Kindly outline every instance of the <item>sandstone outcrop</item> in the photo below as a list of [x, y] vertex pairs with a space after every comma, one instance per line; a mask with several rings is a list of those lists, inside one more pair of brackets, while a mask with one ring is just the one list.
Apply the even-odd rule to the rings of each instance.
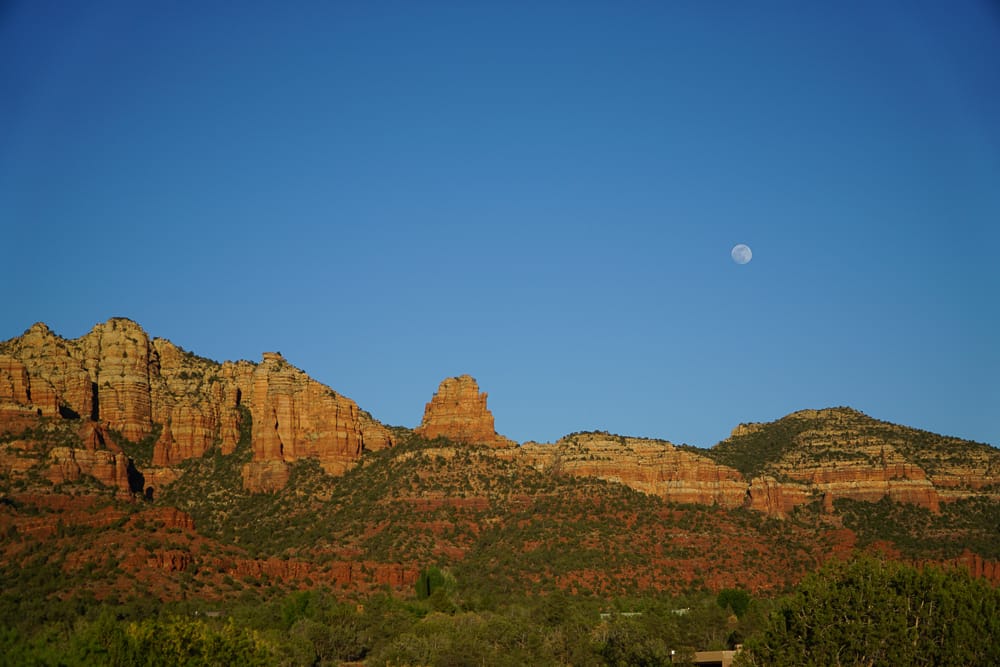
[[91, 378], [81, 362], [82, 353], [76, 341], [67, 341], [56, 335], [44, 324], [36, 323], [20, 337], [7, 341], [4, 345], [7, 354], [17, 359], [27, 368], [32, 384], [37, 378], [51, 386], [53, 394], [58, 397], [58, 410], [62, 415], [97, 419], [97, 413], [94, 401], [95, 378]]
[[496, 433], [493, 416], [487, 407], [487, 394], [480, 391], [476, 380], [468, 375], [444, 379], [440, 384], [438, 390], [426, 406], [421, 425], [415, 429], [416, 434], [428, 439], [444, 437], [457, 442], [488, 445], [499, 448], [516, 447], [516, 442]]
[[129, 522], [131, 524], [136, 524], [140, 522], [154, 525], [159, 528], [169, 529], [194, 530], [195, 526], [193, 518], [187, 513], [172, 507], [154, 507], [133, 515]]
[[813, 495], [806, 485], [782, 483], [770, 476], [759, 476], [752, 479], [746, 491], [746, 497], [745, 506], [764, 513], [775, 516], [785, 516], [792, 511], [795, 507], [813, 501]]
[[755, 458], [763, 463], [762, 472], [755, 474], [748, 492], [748, 507], [783, 515], [796, 505], [822, 498], [824, 509], [832, 512], [835, 499], [842, 498], [863, 501], [877, 501], [885, 497], [898, 502], [915, 504], [939, 513], [941, 503], [975, 494], [995, 483], [1000, 472], [1000, 453], [990, 447], [882, 422], [849, 408], [830, 408], [819, 410], [801, 410], [770, 424], [741, 424], [711, 454], [727, 460], [735, 456], [743, 460]]
[[[713, 504], [725, 507], [745, 506], [777, 517], [786, 516], [798, 506], [820, 500], [826, 512], [833, 512], [837, 498], [874, 502], [886, 497], [894, 501], [918, 505], [938, 513], [943, 502], [985, 493], [995, 496], [1000, 468], [1000, 452], [990, 447], [880, 422], [847, 407], [818, 410], [803, 410], [769, 424], [750, 423], [737, 426], [729, 439], [702, 454], [663, 442], [597, 433], [573, 434], [552, 445], [524, 444], [517, 453], [537, 467], [558, 474], [592, 476], [621, 483], [674, 502]], [[735, 465], [757, 466], [741, 473]], [[724, 465], [724, 460], [738, 462], [731, 466]]]
[[58, 412], [58, 405], [53, 387], [44, 379], [38, 378], [32, 383], [27, 367], [15, 357], [5, 354], [0, 354], [0, 421], [0, 432], [21, 430], [37, 416], [55, 416]]
[[49, 465], [44, 475], [55, 484], [78, 481], [84, 475], [89, 475], [105, 486], [116, 488], [125, 493], [142, 492], [143, 488], [141, 479], [128, 457], [123, 454], [116, 454], [106, 450], [98, 451], [66, 447], [56, 447], [49, 451]]
[[[293, 461], [315, 458], [326, 472], [337, 476], [355, 464], [364, 451], [392, 446], [393, 434], [351, 400], [314, 380], [276, 353], [265, 353], [260, 363], [244, 361], [219, 363], [187, 352], [169, 341], [148, 336], [134, 321], [114, 317], [77, 339], [65, 340], [39, 322], [19, 337], [0, 343], [0, 436], [0, 468], [18, 476], [34, 468], [53, 481], [76, 481], [87, 475], [122, 491], [151, 493], [178, 478], [178, 463], [217, 451], [229, 455], [242, 441], [251, 460], [241, 468], [245, 489], [272, 492], [286, 485]], [[600, 477], [676, 502], [749, 507], [775, 516], [786, 515], [799, 505], [821, 499], [828, 512], [839, 497], [873, 502], [884, 497], [940, 511], [941, 504], [980, 494], [999, 496], [1000, 455], [994, 448], [880, 422], [848, 408], [799, 411], [775, 422], [738, 424], [730, 438], [703, 454], [662, 441], [597, 434], [570, 435], [553, 445], [517, 444], [497, 433], [486, 397], [470, 375], [445, 379], [428, 404], [416, 434], [491, 446], [498, 457], [523, 459], [554, 474]], [[18, 436], [39, 424], [79, 424], [61, 434]], [[133, 458], [118, 448], [119, 436]]]
[[134, 572], [151, 569], [160, 570], [166, 572], [184, 572], [194, 564], [194, 557], [190, 552], [173, 549], [152, 552], [142, 551], [137, 551], [127, 558], [123, 564], [126, 569]]
[[96, 387], [97, 403], [100, 420], [108, 423], [109, 427], [119, 432], [127, 439], [137, 442], [150, 433], [153, 429], [150, 384], [150, 343], [147, 335], [139, 325], [127, 319], [114, 318], [105, 323], [96, 325], [91, 332], [80, 340], [79, 350], [82, 364]]
[[162, 427], [155, 445], [153, 459], [155, 466], [170, 466], [190, 458], [201, 457], [216, 444], [223, 454], [234, 452], [238, 440], [242, 414], [239, 408], [250, 383], [253, 367], [249, 362], [227, 362], [220, 364], [188, 353], [165, 339], [155, 338], [152, 342], [151, 374], [152, 420]]
[[527, 444], [521, 447], [520, 454], [536, 467], [557, 475], [588, 476], [621, 483], [651, 495], [657, 495], [671, 502], [715, 505], [726, 508], [736, 508], [744, 504], [747, 487], [746, 482], [737, 470], [717, 464], [709, 458], [676, 447], [664, 441], [618, 436], [605, 433], [580, 433], [565, 437], [553, 445], [539, 444]]
[[112, 318], [78, 339], [65, 340], [39, 322], [19, 337], [0, 344], [0, 431], [17, 433], [33, 426], [39, 417], [78, 419], [84, 424], [78, 449], [65, 446], [53, 455], [46, 474], [53, 480], [73, 480], [87, 474], [118, 488], [130, 488], [121, 475], [123, 467], [133, 466], [133, 490], [137, 490], [135, 465], [113, 444], [116, 436], [153, 449], [141, 465], [147, 469], [146, 487], [168, 483], [177, 477], [174, 467], [183, 460], [201, 457], [217, 448], [223, 455], [235, 452], [246, 419], [253, 419], [252, 441], [253, 457], [243, 472], [247, 488], [257, 491], [280, 489], [288, 478], [287, 464], [304, 457], [316, 458], [329, 474], [342, 474], [367, 449], [378, 449], [392, 445], [392, 433], [349, 399], [310, 378], [275, 353], [266, 353], [260, 365], [244, 361], [220, 363], [194, 355], [163, 339], [150, 339], [138, 324], [123, 318]]
[[262, 362], [254, 371], [249, 395], [253, 417], [253, 460], [244, 467], [243, 476], [246, 488], [257, 491], [269, 491], [283, 486], [287, 480], [287, 464], [302, 458], [316, 458], [327, 474], [340, 475], [357, 461], [364, 450], [378, 450], [392, 445], [392, 433], [359, 408], [356, 403], [314, 380], [290, 364], [278, 353], [264, 353]]
[[30, 395], [28, 375], [26, 367], [18, 360], [8, 355], [0, 354], [0, 401], [7, 401], [19, 404], [26, 405], [30, 403]]
[[1000, 585], [1000, 562], [983, 559], [979, 554], [967, 551], [960, 556], [944, 562], [944, 564], [967, 569], [973, 577], [984, 578], [995, 585]]

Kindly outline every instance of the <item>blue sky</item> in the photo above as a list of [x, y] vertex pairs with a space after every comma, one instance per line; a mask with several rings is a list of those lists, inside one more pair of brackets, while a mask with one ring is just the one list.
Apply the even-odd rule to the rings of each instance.
[[[256, 359], [272, 349], [388, 423], [415, 426], [441, 378], [469, 372], [488, 393], [499, 431], [517, 440], [553, 440], [571, 431], [595, 429], [711, 446], [740, 422], [772, 420], [797, 409], [849, 405], [878, 418], [1000, 445], [1000, 277], [1000, 12], [987, 2], [574, 2], [71, 3], [40, 0], [0, 4], [0, 225], [6, 278], [0, 282], [0, 340], [43, 320], [64, 337], [77, 337], [110, 316], [130, 316], [150, 332], [212, 359]], [[728, 253], [740, 241], [753, 247], [753, 262], [739, 267]]]

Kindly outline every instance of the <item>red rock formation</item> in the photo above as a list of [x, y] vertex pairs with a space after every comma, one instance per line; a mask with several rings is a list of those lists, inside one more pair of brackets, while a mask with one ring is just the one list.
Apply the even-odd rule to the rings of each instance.
[[132, 516], [129, 521], [129, 525], [133, 525], [142, 522], [148, 524], [152, 524], [159, 528], [169, 529], [174, 528], [185, 530], [194, 530], [195, 526], [193, 518], [187, 513], [172, 507], [157, 507], [143, 511]]
[[[3, 343], [0, 352], [0, 430], [22, 431], [33, 425], [39, 415], [77, 418], [104, 426], [92, 426], [83, 433], [83, 450], [113, 449], [108, 428], [136, 443], [159, 429], [147, 478], [157, 484], [167, 483], [178, 476], [172, 467], [186, 459], [200, 457], [217, 447], [223, 454], [233, 453], [239, 440], [243, 408], [247, 408], [255, 421], [253, 432], [254, 459], [244, 472], [248, 489], [271, 490], [282, 487], [287, 479], [287, 464], [303, 457], [315, 457], [329, 474], [340, 474], [355, 463], [363, 451], [392, 445], [391, 433], [351, 401], [305, 375], [276, 354], [266, 354], [260, 366], [245, 362], [219, 364], [192, 354], [163, 339], [150, 339], [140, 326], [126, 319], [116, 318], [95, 326], [87, 335], [71, 341], [60, 338], [42, 324], [36, 324], [22, 336]], [[96, 471], [99, 479], [113, 480], [113, 475], [88, 457], [60, 451], [58, 462], [52, 465], [52, 478], [75, 478], [77, 458]]]
[[748, 485], [740, 473], [734, 469], [719, 465], [708, 458], [691, 452], [679, 449], [668, 442], [618, 436], [602, 433], [583, 433], [569, 436], [552, 445], [526, 444], [520, 448], [519, 454], [537, 467], [558, 475], [589, 476], [621, 483], [648, 494], [659, 496], [671, 502], [708, 504], [728, 508], [741, 507], [744, 503]]
[[487, 393], [481, 393], [475, 379], [468, 375], [442, 380], [437, 392], [426, 406], [422, 422], [415, 432], [424, 438], [431, 439], [438, 437], [444, 437], [454, 441], [475, 444], [483, 444], [500, 448], [515, 447], [517, 443], [495, 432], [494, 417], [487, 407]]
[[21, 336], [7, 342], [7, 353], [25, 365], [32, 380], [37, 378], [42, 380], [39, 386], [33, 388], [32, 394], [40, 396], [45, 393], [58, 397], [57, 409], [61, 405], [69, 413], [88, 418], [94, 414], [94, 401], [93, 384], [96, 379], [92, 379], [81, 364], [78, 347], [75, 342], [67, 341], [51, 332], [47, 326], [37, 322]]
[[[225, 451], [232, 452], [239, 434], [238, 406], [241, 389], [233, 372], [227, 378], [220, 364], [188, 354], [162, 338], [151, 342], [140, 326], [126, 319], [116, 318], [95, 326], [87, 335], [75, 340], [65, 340], [55, 335], [43, 324], [36, 324], [22, 336], [5, 343], [8, 371], [19, 363], [27, 369], [33, 408], [48, 416], [62, 414], [101, 421], [130, 440], [138, 441], [152, 432], [155, 423], [164, 426], [156, 457], [158, 465], [171, 465], [191, 456], [200, 456], [216, 442]], [[18, 397], [24, 402], [24, 391], [19, 386]], [[0, 403], [4, 383], [0, 378]], [[230, 370], [240, 365], [230, 364]]]
[[963, 568], [968, 570], [972, 576], [984, 578], [995, 585], [1000, 585], [1000, 562], [985, 560], [980, 555], [966, 551], [960, 556], [945, 562], [944, 564]]
[[778, 482], [774, 477], [766, 476], [758, 476], [752, 480], [746, 492], [746, 506], [752, 509], [776, 516], [785, 516], [793, 510], [795, 506], [806, 504], [813, 499], [811, 491], [807, 486], [800, 484], [791, 484]]
[[219, 426], [216, 416], [200, 409], [200, 406], [176, 405], [170, 411], [169, 415], [162, 428], [161, 434], [154, 446], [153, 464], [163, 466], [174, 465], [184, 460], [203, 456], [213, 444], [219, 432]]
[[893, 560], [904, 560], [917, 567], [922, 568], [928, 566], [942, 568], [957, 568], [966, 570], [974, 577], [983, 578], [995, 585], [1000, 585], [1000, 562], [985, 559], [980, 555], [966, 550], [958, 557], [947, 559], [904, 559], [898, 548], [892, 542], [875, 542], [870, 548], [885, 558]]
[[809, 488], [821, 492], [830, 501], [839, 498], [876, 502], [886, 496], [897, 502], [916, 504], [927, 508], [936, 513], [940, 510], [939, 500], [936, 490], [923, 471], [918, 467], [898, 462], [891, 465], [874, 466], [862, 464], [816, 467], [787, 475], [805, 481]]
[[[112, 429], [135, 441], [160, 429], [150, 465], [144, 468], [145, 486], [157, 489], [178, 477], [177, 463], [217, 449], [227, 454], [235, 451], [245, 413], [252, 417], [252, 460], [242, 469], [246, 489], [272, 491], [287, 484], [290, 462], [314, 457], [329, 474], [339, 474], [354, 465], [364, 450], [384, 448], [393, 442], [390, 432], [351, 401], [312, 379], [274, 353], [265, 354], [262, 363], [218, 363], [189, 353], [164, 339], [150, 339], [136, 323], [118, 318], [96, 326], [80, 339], [64, 340], [39, 323], [19, 337], [0, 344], [0, 433], [19, 433], [41, 423], [37, 417], [80, 417], [80, 445], [48, 453], [56, 438], [0, 443], [0, 467], [12, 474], [24, 474], [36, 453], [52, 480], [71, 480], [88, 473], [123, 491], [129, 462], [113, 442]], [[908, 439], [933, 435], [878, 422], [850, 409], [806, 410], [785, 417], [776, 437], [793, 438], [777, 449], [783, 453], [751, 481], [699, 454], [661, 442], [608, 436], [574, 436], [552, 446], [527, 445], [522, 448], [496, 433], [486, 396], [470, 376], [445, 379], [428, 405], [417, 434], [495, 446], [498, 457], [523, 458], [559, 474], [590, 475], [618, 481], [677, 502], [701, 502], [733, 508], [742, 504], [775, 515], [785, 515], [795, 506], [821, 496], [828, 511], [837, 497], [873, 501], [885, 497], [938, 510], [941, 503], [984, 492], [994, 495], [1000, 466], [996, 451], [936, 435], [939, 454], [922, 455]], [[765, 445], [773, 424], [740, 424], [731, 437]]]
[[[0, 446], [0, 473], [16, 477], [22, 476], [39, 463], [39, 459], [32, 450], [34, 443], [23, 440], [13, 440]], [[4, 416], [0, 412], [0, 417]]]
[[241, 472], [244, 488], [255, 493], [279, 491], [287, 484], [290, 474], [290, 469], [288, 464], [282, 460], [274, 460], [272, 461], [251, 461], [244, 465]]
[[83, 366], [97, 388], [99, 413], [100, 419], [107, 422], [111, 428], [118, 431], [128, 440], [137, 441], [152, 432], [152, 410], [150, 390], [150, 344], [147, 334], [138, 324], [123, 318], [113, 318], [102, 324], [96, 325], [80, 342]]
[[105, 486], [116, 488], [125, 493], [131, 492], [130, 483], [130, 460], [123, 454], [115, 454], [109, 451], [96, 451], [66, 447], [53, 447], [49, 453], [49, 465], [45, 473], [46, 478], [55, 484], [79, 480], [84, 475], [90, 475]]
[[163, 426], [154, 448], [154, 465], [169, 466], [189, 458], [200, 457], [217, 444], [224, 455], [234, 451], [239, 435], [240, 412], [239, 406], [247, 387], [252, 365], [247, 362], [218, 364], [185, 352], [165, 339], [154, 339], [151, 344], [154, 353], [151, 359], [151, 391], [154, 422]]
[[[104, 528], [116, 523], [127, 515], [123, 510], [113, 507], [93, 507], [98, 496], [71, 496], [56, 494], [50, 494], [43, 496], [35, 494], [23, 494], [15, 496], [18, 502], [39, 507], [45, 507], [54, 511], [37, 515], [17, 516], [0, 514], [0, 531], [11, 525], [15, 526], [19, 534], [39, 538], [46, 538], [56, 534], [62, 526], [82, 526], [90, 528]], [[99, 501], [106, 502], [106, 498], [102, 494]]]
[[0, 435], [11, 434], [16, 434], [34, 426], [37, 422], [38, 415], [37, 411], [28, 406], [23, 405], [10, 402], [0, 402]]
[[175, 549], [151, 552], [145, 551], [137, 551], [127, 558], [123, 564], [127, 570], [138, 571], [149, 569], [155, 569], [167, 572], [181, 572], [186, 570], [194, 564], [194, 557], [190, 552]]
[[84, 449], [92, 451], [101, 450], [109, 450], [115, 453], [120, 453], [121, 449], [113, 441], [105, 426], [98, 422], [84, 422], [80, 429], [80, 438], [83, 444]]
[[8, 355], [0, 354], [0, 401], [8, 401], [19, 404], [26, 405], [30, 403], [30, 395], [28, 375], [27, 370], [23, 363]]
[[376, 450], [392, 445], [392, 436], [387, 429], [358, 408], [356, 403], [314, 380], [290, 364], [279, 353], [265, 353], [261, 364], [254, 370], [250, 398], [253, 421], [253, 460], [243, 468], [244, 487], [254, 491], [270, 491], [282, 487], [287, 481], [288, 472], [284, 465], [304, 457], [316, 458], [328, 474], [340, 475], [354, 464], [365, 449]]
[[10, 420], [16, 418], [20, 427], [25, 417], [40, 416], [55, 416], [59, 411], [54, 390], [48, 382], [42, 378], [31, 379], [26, 366], [19, 360], [10, 355], [0, 354], [0, 419]]

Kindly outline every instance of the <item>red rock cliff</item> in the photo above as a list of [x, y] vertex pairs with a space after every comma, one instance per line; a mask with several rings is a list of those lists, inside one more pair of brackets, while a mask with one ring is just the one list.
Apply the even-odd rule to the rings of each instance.
[[729, 508], [741, 507], [744, 503], [748, 484], [737, 470], [717, 464], [708, 458], [676, 447], [664, 441], [618, 436], [605, 433], [581, 433], [568, 436], [553, 444], [525, 444], [518, 453], [537, 467], [557, 475], [590, 476], [621, 483], [648, 494], [659, 496], [671, 502], [708, 504]]
[[495, 432], [494, 417], [487, 407], [487, 394], [480, 391], [476, 380], [467, 374], [457, 377], [448, 378], [441, 382], [437, 392], [426, 406], [422, 422], [415, 432], [425, 438], [445, 437], [454, 441], [475, 444], [483, 444], [500, 448], [514, 447], [517, 443]]
[[287, 463], [306, 457], [316, 458], [327, 473], [340, 475], [357, 460], [365, 449], [378, 450], [392, 445], [391, 432], [357, 407], [356, 403], [314, 380], [290, 364], [279, 353], [264, 353], [262, 362], [254, 371], [249, 395], [253, 419], [253, 460], [243, 468], [245, 486], [251, 490], [267, 491], [282, 487], [288, 478]]
[[[66, 340], [52, 333], [43, 323], [34, 325], [20, 337], [0, 343], [0, 431], [20, 432], [34, 425], [39, 417], [60, 417], [97, 425], [81, 430], [81, 448], [92, 453], [84, 455], [67, 446], [52, 455], [50, 478], [71, 481], [86, 473], [119, 488], [128, 488], [121, 475], [128, 458], [109, 447], [111, 430], [136, 443], [160, 431], [153, 445], [152, 462], [143, 472], [148, 486], [167, 483], [177, 476], [171, 467], [188, 458], [201, 457], [216, 446], [224, 455], [235, 451], [245, 407], [253, 418], [253, 460], [244, 472], [245, 485], [252, 490], [272, 490], [285, 484], [288, 463], [304, 457], [315, 457], [329, 474], [340, 474], [366, 450], [392, 445], [391, 433], [349, 399], [316, 382], [275, 354], [266, 354], [259, 366], [245, 361], [220, 364], [185, 351], [165, 339], [150, 339], [140, 326], [128, 319], [112, 318], [78, 339]], [[108, 457], [93, 453], [107, 449]]]

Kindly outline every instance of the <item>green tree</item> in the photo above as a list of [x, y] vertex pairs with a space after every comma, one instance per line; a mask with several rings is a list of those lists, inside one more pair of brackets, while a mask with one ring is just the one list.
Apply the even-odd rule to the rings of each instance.
[[107, 647], [111, 665], [186, 665], [190, 666], [233, 665], [266, 665], [271, 663], [271, 649], [259, 640], [255, 633], [236, 626], [231, 620], [217, 627], [204, 622], [177, 617], [164, 619], [149, 619], [136, 623], [130, 623], [117, 632], [105, 636], [110, 642]]
[[598, 654], [612, 667], [651, 667], [672, 665], [671, 649], [667, 645], [660, 633], [651, 633], [644, 623], [634, 618], [617, 616], [598, 628], [598, 643], [596, 647]]
[[743, 618], [750, 604], [750, 594], [743, 590], [726, 588], [720, 591], [717, 597], [717, 604], [723, 609], [729, 609], [739, 618]]
[[863, 557], [849, 563], [833, 562], [801, 583], [795, 594], [780, 602], [763, 632], [749, 639], [738, 661], [742, 665], [864, 665], [869, 666], [928, 665], [1000, 665], [1000, 592], [981, 579], [974, 579], [964, 570], [928, 567], [921, 570], [902, 564]]
[[418, 599], [427, 599], [437, 590], [444, 589], [446, 582], [445, 574], [438, 568], [434, 566], [430, 566], [422, 571], [418, 577], [415, 587]]

